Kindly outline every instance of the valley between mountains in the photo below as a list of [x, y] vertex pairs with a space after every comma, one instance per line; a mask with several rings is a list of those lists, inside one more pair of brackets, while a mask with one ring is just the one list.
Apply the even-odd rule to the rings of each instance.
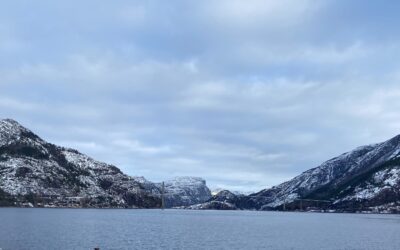
[[[306, 171], [288, 181], [276, 186], [248, 195], [237, 194], [227, 190], [220, 191], [212, 195], [203, 178], [193, 177], [177, 177], [172, 180], [165, 181], [164, 197], [166, 208], [249, 210], [297, 210], [343, 212], [400, 213], [400, 135], [381, 143], [359, 147], [323, 163], [319, 166]], [[0, 206], [35, 207], [78, 207], [101, 208], [161, 208], [162, 183], [154, 183], [142, 177], [128, 176], [115, 166], [97, 161], [75, 150], [54, 145], [45, 141], [28, 129], [11, 119], [2, 119], [0, 123]]]

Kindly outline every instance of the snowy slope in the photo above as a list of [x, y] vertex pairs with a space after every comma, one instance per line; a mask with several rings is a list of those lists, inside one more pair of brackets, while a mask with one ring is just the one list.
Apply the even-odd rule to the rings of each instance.
[[7, 119], [0, 121], [0, 193], [5, 193], [9, 201], [19, 204], [31, 203], [32, 205], [61, 206], [117, 207], [160, 207], [160, 198], [149, 193], [137, 180], [122, 173], [117, 167], [97, 161], [74, 150], [56, 146], [46, 142], [30, 131], [13, 120]]
[[224, 210], [234, 210], [238, 209], [238, 205], [240, 208], [240, 201], [244, 196], [245, 195], [238, 194], [234, 194], [234, 193], [227, 190], [221, 190], [212, 195], [212, 196], [209, 200], [203, 203], [194, 205], [188, 207], [188, 209], [201, 210], [207, 209]]
[[192, 209], [224, 209], [291, 210], [305, 209], [309, 208], [319, 210], [347, 211], [352, 212], [362, 211], [392, 213], [400, 213], [400, 135], [382, 143], [360, 147], [325, 162], [315, 168], [306, 171], [290, 180], [279, 185], [250, 195], [237, 195], [226, 190], [218, 192], [207, 202], [188, 207]]
[[356, 203], [363, 207], [372, 205], [376, 206], [392, 202], [400, 201], [399, 196], [399, 166], [398, 162], [400, 150], [400, 136], [396, 136], [388, 141], [381, 143], [357, 148], [325, 162], [318, 167], [309, 170], [296, 177], [289, 181], [272, 188], [263, 190], [247, 197], [248, 206], [254, 206], [258, 209], [270, 209], [294, 202], [299, 199], [333, 200], [333, 207], [344, 209], [350, 209]]

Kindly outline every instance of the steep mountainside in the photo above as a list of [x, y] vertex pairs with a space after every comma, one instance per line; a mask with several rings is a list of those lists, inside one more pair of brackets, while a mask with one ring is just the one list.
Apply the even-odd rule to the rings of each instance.
[[75, 150], [56, 146], [46, 142], [30, 131], [12, 119], [0, 120], [0, 205], [72, 207], [143, 207], [147, 208], [159, 207], [161, 203], [159, 196], [153, 195], [138, 181], [122, 173], [117, 167], [96, 161], [87, 156], [82, 154]]
[[300, 208], [300, 206], [324, 207], [328, 207], [332, 209], [348, 211], [369, 210], [384, 210], [395, 211], [399, 208], [400, 194], [400, 136], [397, 136], [387, 141], [378, 144], [361, 147], [332, 159], [324, 163], [318, 167], [307, 171], [289, 181], [272, 188], [263, 190], [257, 193], [247, 196], [243, 202], [242, 208], [254, 208], [263, 210], [270, 209], [282, 209], [285, 203], [285, 208]]
[[[187, 206], [204, 202], [211, 198], [211, 192], [206, 185], [206, 181], [204, 179], [196, 177], [177, 177], [175, 178], [164, 182], [165, 186], [165, 206], [170, 207]], [[161, 188], [161, 184], [158, 184], [158, 187]]]
[[221, 191], [206, 202], [188, 207], [190, 209], [240, 209], [273, 210], [323, 210], [356, 212], [358, 211], [392, 213], [400, 213], [400, 135], [382, 143], [360, 147], [325, 162], [318, 167], [308, 170], [291, 180], [274, 187], [249, 195], [236, 195], [228, 191]]

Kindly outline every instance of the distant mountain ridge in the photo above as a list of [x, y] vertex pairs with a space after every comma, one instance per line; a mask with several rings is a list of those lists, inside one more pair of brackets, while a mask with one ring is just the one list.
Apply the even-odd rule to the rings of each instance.
[[212, 197], [210, 189], [206, 186], [206, 182], [204, 179], [196, 177], [177, 177], [171, 180], [165, 181], [165, 192], [166, 190], [165, 199], [165, 203], [166, 207], [172, 207], [187, 206], [204, 202], [208, 200]]
[[[10, 119], [0, 120], [0, 206], [36, 206], [59, 207], [84, 207], [157, 208], [161, 206], [161, 197], [160, 184], [150, 182], [142, 177], [132, 177], [125, 174], [115, 166], [100, 162], [80, 153], [76, 150], [57, 146], [43, 140], [32, 132], [15, 121]], [[172, 182], [166, 182], [166, 196], [169, 207], [195, 204], [209, 199], [209, 190], [204, 180], [192, 177], [185, 177]]]
[[397, 208], [397, 204], [400, 200], [400, 163], [399, 159], [400, 151], [400, 136], [395, 137], [382, 143], [359, 147], [352, 151], [346, 153], [327, 161], [318, 167], [307, 171], [289, 181], [272, 188], [264, 190], [250, 196], [249, 201], [262, 206], [258, 209], [276, 208], [281, 206], [285, 203], [289, 204], [298, 199], [331, 200], [333, 209], [356, 210], [363, 208], [384, 206]]
[[[325, 162], [319, 166], [306, 171], [292, 179], [277, 186], [246, 196], [239, 196], [227, 198], [223, 201], [239, 209], [272, 210], [297, 210], [306, 208], [353, 212], [362, 211], [400, 213], [400, 135], [382, 143], [360, 147]], [[220, 201], [220, 197], [216, 195], [205, 204], [198, 206], [200, 209], [204, 207], [213, 208], [208, 205], [214, 201]]]
[[[306, 171], [290, 180], [277, 186], [248, 195], [239, 194], [225, 190], [220, 190], [212, 195], [204, 179], [195, 177], [180, 177], [164, 182], [166, 207], [187, 207], [193, 209], [238, 209], [261, 210], [323, 210], [355, 212], [359, 211], [400, 213], [400, 135], [384, 142], [361, 147], [324, 162], [319, 166]], [[125, 174], [115, 166], [97, 161], [72, 149], [57, 146], [47, 142], [14, 120], [5, 119], [0, 121], [0, 206], [76, 207], [121, 208], [159, 208], [161, 204], [161, 183], [153, 183], [142, 177], [132, 177]]]
[[[204, 179], [197, 177], [182, 176], [184, 177], [176, 177], [170, 180], [164, 181], [164, 191], [165, 207], [167, 208], [187, 206], [204, 202], [208, 200], [212, 197], [210, 189], [208, 188]], [[132, 177], [144, 186], [147, 191], [157, 196], [161, 196], [162, 183], [154, 183], [149, 181], [143, 177]]]
[[186, 208], [196, 210], [201, 209], [205, 209], [226, 210], [236, 210], [240, 208], [240, 202], [244, 196], [245, 195], [236, 194], [228, 190], [221, 190], [219, 191], [214, 193], [212, 197], [204, 203], [192, 205]]

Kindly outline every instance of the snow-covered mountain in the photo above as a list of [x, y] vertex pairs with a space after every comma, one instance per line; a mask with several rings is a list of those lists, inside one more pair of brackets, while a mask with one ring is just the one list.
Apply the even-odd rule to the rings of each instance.
[[[208, 188], [204, 179], [196, 177], [177, 177], [175, 178], [164, 182], [165, 190], [165, 206], [170, 207], [187, 206], [204, 202], [211, 198], [211, 192], [209, 188]], [[162, 183], [158, 183], [158, 187], [161, 188]]]
[[201, 210], [215, 209], [216, 210], [234, 210], [238, 209], [238, 205], [240, 208], [240, 203], [244, 195], [236, 194], [228, 190], [219, 190], [214, 193], [210, 199], [205, 202], [187, 207], [188, 209]]
[[[56, 146], [45, 141], [12, 119], [0, 120], [0, 205], [71, 207], [137, 207], [152, 208], [161, 206], [161, 183], [153, 183], [142, 177], [131, 177], [121, 172], [117, 167], [97, 161], [75, 150]], [[206, 185], [205, 180], [195, 177], [176, 177], [175, 179], [165, 182], [165, 199], [167, 207], [185, 206], [203, 202], [211, 197], [210, 191]]]
[[138, 181], [122, 173], [117, 167], [97, 161], [75, 150], [56, 146], [46, 142], [30, 131], [12, 119], [0, 120], [0, 202], [4, 205], [18, 205], [68, 207], [77, 207], [81, 206], [94, 207], [159, 207], [161, 203], [159, 197], [152, 194]]
[[285, 208], [289, 207], [297, 208], [301, 205], [314, 207], [323, 206], [338, 210], [354, 211], [363, 210], [370, 210], [375, 211], [380, 209], [396, 211], [400, 206], [400, 136], [395, 137], [382, 143], [360, 147], [325, 162], [318, 167], [308, 170], [291, 180], [274, 187], [250, 195], [245, 198], [245, 208], [254, 208], [263, 210], [270, 209], [282, 209], [285, 203]]
[[[208, 188], [204, 179], [197, 177], [176, 177], [170, 180], [164, 181], [164, 193], [165, 207], [168, 208], [176, 207], [187, 206], [204, 202], [211, 198], [211, 193], [209, 188]], [[156, 196], [161, 197], [162, 189], [162, 183], [155, 183], [149, 181], [143, 177], [133, 177], [136, 181], [140, 183], [146, 190]]]
[[315, 168], [306, 171], [294, 178], [277, 186], [249, 195], [237, 195], [228, 191], [221, 191], [217, 193], [207, 202], [188, 207], [192, 209], [244, 209], [267, 210], [287, 210], [310, 209], [314, 210], [327, 209], [335, 211], [347, 211], [351, 212], [362, 211], [400, 213], [400, 135], [382, 143], [360, 147], [327, 161]]
[[[195, 177], [179, 177], [165, 182], [165, 199], [167, 207], [190, 206], [194, 204], [201, 204], [190, 208], [211, 209], [250, 209], [265, 210], [298, 209], [309, 207], [316, 208], [333, 209], [337, 211], [367, 211], [400, 212], [400, 135], [382, 143], [360, 147], [325, 162], [319, 166], [304, 172], [291, 180], [274, 187], [249, 195], [240, 195], [224, 190], [212, 195], [203, 179]], [[117, 167], [97, 161], [73, 149], [56, 146], [45, 141], [12, 119], [0, 120], [0, 205], [71, 207], [137, 207], [152, 208], [161, 206], [161, 183], [153, 183], [142, 177], [131, 177], [121, 172]]]

